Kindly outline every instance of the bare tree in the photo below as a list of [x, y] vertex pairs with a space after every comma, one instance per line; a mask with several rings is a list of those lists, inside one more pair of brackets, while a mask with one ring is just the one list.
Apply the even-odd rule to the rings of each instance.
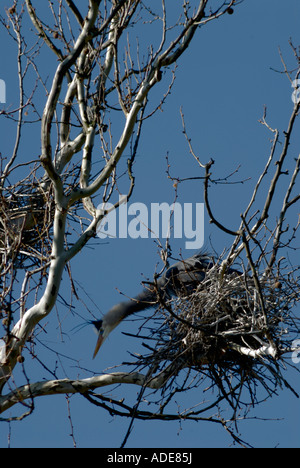
[[[197, 35], [197, 30], [225, 14], [232, 14], [240, 0], [213, 2], [207, 0], [183, 1], [175, 8], [179, 19], [169, 24], [169, 3], [163, 0], [158, 7], [142, 0], [90, 0], [80, 7], [70, 0], [49, 1], [48, 17], [41, 17], [38, 3], [15, 1], [0, 22], [11, 38], [16, 41], [20, 99], [18, 109], [5, 109], [1, 115], [16, 122], [16, 139], [11, 158], [1, 161], [0, 197], [1, 311], [5, 332], [0, 358], [0, 410], [2, 414], [17, 403], [25, 407], [22, 417], [32, 413], [35, 398], [45, 395], [78, 393], [110, 413], [131, 418], [171, 420], [180, 419], [205, 420], [221, 424], [237, 441], [241, 442], [232, 423], [243, 405], [247, 414], [249, 404], [256, 405], [255, 391], [259, 384], [269, 393], [282, 384], [291, 389], [283, 374], [285, 354], [294, 350], [292, 343], [299, 330], [299, 321], [292, 311], [300, 296], [297, 269], [281, 257], [281, 250], [287, 246], [293, 250], [300, 219], [288, 227], [285, 223], [287, 215], [299, 202], [300, 196], [296, 191], [300, 160], [298, 156], [288, 180], [280, 209], [275, 206], [276, 220], [272, 214], [274, 194], [284, 174], [284, 164], [289, 155], [289, 144], [299, 112], [299, 98], [295, 102], [278, 157], [279, 131], [270, 127], [264, 114], [262, 122], [272, 134], [272, 146], [266, 166], [259, 178], [250, 201], [236, 227], [222, 225], [216, 218], [210, 202], [210, 186], [215, 182], [212, 171], [214, 162], [204, 162], [195, 154], [182, 117], [187, 142], [204, 180], [204, 198], [211, 221], [233, 238], [231, 251], [216, 259], [216, 264], [194, 296], [166, 304], [159, 298], [160, 306], [154, 317], [155, 325], [145, 325], [148, 352], [128, 363], [129, 372], [114, 372], [83, 379], [43, 380], [33, 383], [28, 381], [21, 350], [34, 340], [37, 327], [42, 326], [56, 304], [64, 271], [68, 271], [72, 292], [76, 295], [69, 263], [97, 233], [97, 227], [111, 209], [118, 210], [120, 187], [126, 186], [128, 199], [134, 191], [133, 166], [144, 121], [155, 114], [167, 97], [173, 84], [176, 64]], [[207, 405], [186, 409], [176, 414], [167, 412], [168, 405], [176, 394], [197, 388], [204, 380], [210, 388], [217, 388], [215, 400]], [[40, 130], [41, 153], [38, 160], [20, 163], [18, 159], [29, 108], [34, 111]], [[109, 398], [94, 390], [117, 383], [141, 385], [141, 394], [135, 405], [129, 406], [122, 401]], [[143, 24], [150, 23], [155, 31], [152, 44], [137, 43], [134, 34]], [[276, 157], [275, 171], [263, 204], [256, 207], [256, 198]], [[154, 394], [155, 408], [146, 412], [139, 408], [141, 397], [147, 389]], [[53, 71], [48, 83], [39, 65], [39, 55], [47, 54]], [[228, 402], [233, 412], [226, 421], [221, 415], [212, 417], [223, 402]], [[243, 275], [233, 278], [226, 276], [226, 268], [238, 261]], [[23, 366], [24, 386], [15, 386], [13, 376], [16, 365]], [[148, 110], [151, 92], [157, 86], [161, 93], [160, 103]], [[33, 26], [29, 44], [22, 27], [29, 17]], [[99, 201], [114, 204], [109, 210], [98, 209]], [[40, 90], [45, 89], [45, 103], [40, 107]], [[121, 158], [125, 150], [130, 153], [126, 166]], [[29, 170], [25, 177], [18, 174], [29, 166]], [[199, 318], [199, 310], [205, 311], [205, 317]], [[250, 399], [244, 404], [244, 391]], [[27, 76], [32, 87], [27, 91]], [[126, 183], [119, 176], [127, 174]]]

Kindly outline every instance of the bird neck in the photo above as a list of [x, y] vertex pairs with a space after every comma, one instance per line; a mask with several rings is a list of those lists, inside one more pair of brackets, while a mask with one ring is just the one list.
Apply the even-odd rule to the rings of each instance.
[[140, 293], [132, 299], [126, 302], [126, 306], [124, 318], [136, 312], [142, 311], [154, 306], [157, 301], [157, 298], [155, 292], [150, 290], [145, 289], [145, 290]]
[[149, 308], [154, 306], [157, 302], [157, 295], [155, 291], [153, 286], [149, 285], [140, 293], [133, 298], [125, 302], [119, 304], [119, 309], [122, 313], [122, 320], [128, 316], [135, 313]]

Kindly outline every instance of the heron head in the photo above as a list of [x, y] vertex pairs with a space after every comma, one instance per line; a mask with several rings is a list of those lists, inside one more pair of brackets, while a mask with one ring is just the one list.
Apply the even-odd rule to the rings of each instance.
[[93, 323], [98, 333], [98, 336], [95, 348], [93, 355], [93, 359], [94, 359], [103, 343], [109, 334], [112, 330], [110, 326], [103, 320], [96, 320], [98, 321], [93, 321]]
[[102, 319], [98, 320], [92, 322], [94, 325], [98, 333], [98, 337], [96, 345], [93, 356], [94, 359], [100, 348], [107, 337], [120, 322], [122, 318], [124, 310], [124, 306], [122, 302], [113, 307]]

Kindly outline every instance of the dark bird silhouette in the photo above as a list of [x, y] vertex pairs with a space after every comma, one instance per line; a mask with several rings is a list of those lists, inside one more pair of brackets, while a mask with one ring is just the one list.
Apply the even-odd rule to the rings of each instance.
[[[95, 357], [104, 341], [116, 326], [125, 318], [135, 313], [149, 308], [157, 304], [159, 296], [163, 300], [168, 300], [172, 297], [178, 297], [191, 294], [196, 290], [198, 285], [204, 280], [207, 270], [213, 266], [213, 260], [211, 256], [202, 253], [198, 253], [188, 259], [177, 262], [167, 269], [163, 275], [157, 280], [156, 284], [149, 284], [143, 291], [133, 298], [125, 302], [121, 302], [113, 306], [104, 316], [101, 320], [92, 321], [98, 332], [98, 337], [93, 357]], [[237, 270], [228, 269], [227, 272], [234, 272]]]

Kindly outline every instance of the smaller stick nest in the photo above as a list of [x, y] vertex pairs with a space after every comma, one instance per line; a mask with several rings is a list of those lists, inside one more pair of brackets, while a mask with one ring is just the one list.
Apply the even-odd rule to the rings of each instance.
[[[37, 188], [33, 187], [32, 183], [27, 185], [23, 184], [20, 190], [11, 187], [0, 194], [0, 251], [7, 261], [14, 259], [15, 266], [22, 268], [26, 267], [29, 261], [41, 260], [45, 253], [45, 248], [48, 253], [49, 248], [46, 245], [53, 219], [53, 200], [49, 193], [45, 193]], [[15, 260], [18, 255], [18, 261]]]

